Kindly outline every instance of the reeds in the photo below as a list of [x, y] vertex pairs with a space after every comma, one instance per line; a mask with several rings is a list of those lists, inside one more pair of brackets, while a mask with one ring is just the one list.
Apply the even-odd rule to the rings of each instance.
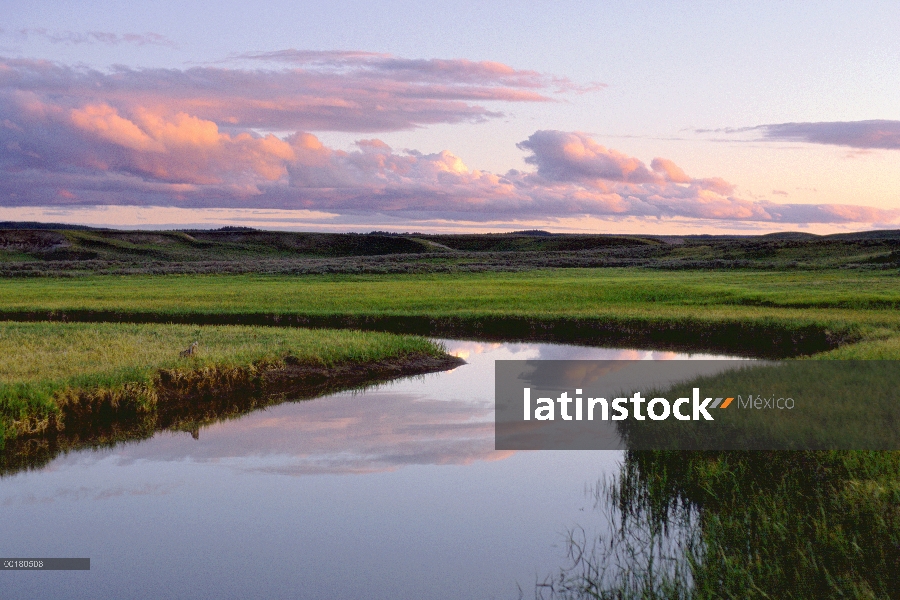
[[900, 467], [900, 452], [652, 452], [628, 452], [621, 473], [599, 483], [595, 489], [596, 507], [602, 519], [612, 524], [612, 531], [591, 538], [577, 529], [569, 536], [570, 563], [538, 585], [535, 596], [545, 598], [664, 599], [773, 598], [785, 599], [856, 598], [895, 598], [900, 596], [900, 548], [896, 541], [900, 532], [900, 488], [895, 477]]

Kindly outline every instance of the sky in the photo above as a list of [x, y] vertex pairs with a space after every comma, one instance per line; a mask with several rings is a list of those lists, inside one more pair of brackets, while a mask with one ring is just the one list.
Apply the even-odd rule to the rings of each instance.
[[557, 232], [624, 233], [762, 233], [791, 230], [826, 233], [900, 227], [900, 15], [897, 2], [580, 2], [270, 2], [251, 6], [233, 1], [63, 2], [3, 0], [0, 46], [0, 219], [144, 228], [248, 226], [313, 231], [506, 231], [539, 228]]

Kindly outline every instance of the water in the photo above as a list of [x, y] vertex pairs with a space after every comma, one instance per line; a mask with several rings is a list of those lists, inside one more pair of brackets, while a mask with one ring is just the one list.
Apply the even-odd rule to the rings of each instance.
[[504, 598], [533, 597], [533, 586], [564, 563], [567, 531], [591, 521], [594, 498], [585, 491], [599, 479], [617, 471], [623, 455], [616, 451], [497, 452], [493, 450], [493, 361], [499, 359], [684, 359], [684, 354], [540, 344], [500, 344], [446, 340], [449, 350], [469, 363], [452, 371], [399, 381], [360, 393], [343, 393], [306, 402], [288, 403], [202, 429], [196, 441], [189, 433], [160, 433], [151, 439], [105, 450], [76, 452], [57, 459], [41, 470], [0, 479], [0, 555], [7, 557], [91, 557], [90, 572], [3, 572], [0, 596], [19, 598], [385, 598]]

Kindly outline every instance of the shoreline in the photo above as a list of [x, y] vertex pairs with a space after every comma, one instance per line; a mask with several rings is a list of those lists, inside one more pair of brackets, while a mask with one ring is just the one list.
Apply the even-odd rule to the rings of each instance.
[[290, 356], [279, 362], [264, 362], [234, 367], [207, 367], [199, 369], [159, 369], [149, 384], [129, 383], [117, 388], [67, 389], [55, 397], [59, 411], [41, 419], [31, 415], [21, 420], [14, 420], [0, 452], [0, 476], [10, 475], [25, 469], [39, 468], [61, 453], [88, 448], [111, 447], [119, 443], [146, 439], [161, 431], [186, 431], [198, 438], [200, 428], [217, 421], [239, 417], [250, 412], [286, 402], [310, 399], [346, 390], [363, 388], [403, 377], [448, 370], [466, 363], [463, 359], [449, 355], [435, 356], [422, 353], [411, 354], [365, 362], [345, 360], [329, 366], [297, 360]]
[[758, 318], [703, 319], [693, 314], [675, 318], [634, 315], [615, 317], [508, 315], [453, 315], [431, 316], [411, 314], [403, 315], [327, 314], [252, 312], [238, 313], [201, 311], [177, 313], [142, 311], [76, 309], [71, 310], [0, 310], [0, 321], [20, 322], [164, 324], [205, 325], [231, 325], [351, 330], [417, 335], [426, 337], [473, 338], [488, 341], [519, 341], [621, 346], [650, 349], [695, 352], [717, 352], [757, 358], [789, 358], [825, 352], [863, 340], [864, 336], [852, 327], [838, 328], [815, 324], [802, 324]]

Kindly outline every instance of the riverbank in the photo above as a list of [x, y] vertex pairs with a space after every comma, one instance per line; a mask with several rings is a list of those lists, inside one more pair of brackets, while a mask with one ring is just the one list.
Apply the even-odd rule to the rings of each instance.
[[832, 352], [839, 358], [900, 358], [900, 290], [895, 272], [838, 270], [794, 271], [651, 271], [635, 269], [562, 269], [498, 274], [282, 276], [241, 275], [92, 277], [61, 279], [0, 280], [0, 318], [25, 321], [81, 321], [230, 324], [346, 328], [481, 339], [546, 341], [686, 350], [711, 350], [750, 356], [784, 357]]
[[0, 438], [4, 467], [77, 447], [105, 445], [130, 439], [141, 439], [163, 429], [196, 431], [202, 424], [229, 417], [291, 398], [304, 398], [375, 383], [396, 377], [448, 369], [462, 363], [425, 338], [377, 333], [266, 327], [59, 323], [0, 323]]

